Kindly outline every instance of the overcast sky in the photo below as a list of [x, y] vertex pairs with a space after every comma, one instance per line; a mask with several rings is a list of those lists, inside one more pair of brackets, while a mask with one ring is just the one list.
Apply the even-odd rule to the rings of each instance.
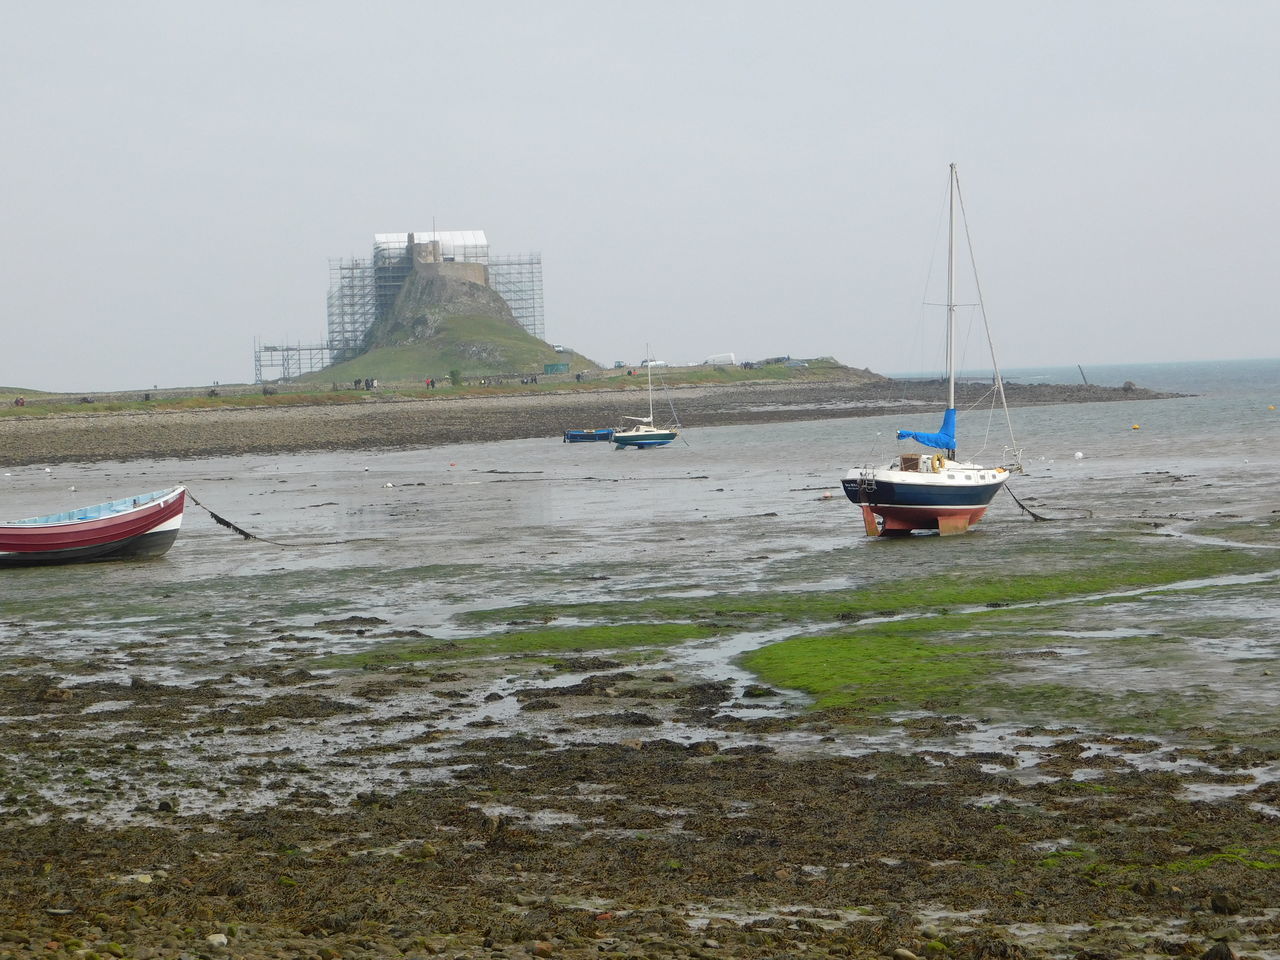
[[882, 372], [935, 368], [936, 301], [947, 164], [958, 163], [988, 313], [1003, 367], [1280, 356], [1277, 268], [1280, 5], [1269, 2], [683, 2], [291, 3], [80, 2], [8, 4], [0, 33], [0, 331], [0, 384], [77, 391], [253, 381], [253, 342], [317, 344], [325, 339], [329, 258], [368, 256], [374, 232], [483, 228], [495, 254], [542, 253], [547, 336], [606, 364], [652, 352], [674, 363], [732, 350], [739, 358], [827, 356]]

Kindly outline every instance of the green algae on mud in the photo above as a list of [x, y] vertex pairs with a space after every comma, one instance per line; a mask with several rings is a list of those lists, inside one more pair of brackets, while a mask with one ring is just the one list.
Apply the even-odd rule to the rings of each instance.
[[1262, 519], [1254, 519], [1242, 522], [1243, 518], [1235, 518], [1235, 522], [1226, 522], [1227, 518], [1216, 518], [1212, 521], [1203, 521], [1191, 524], [1187, 531], [1201, 537], [1224, 537], [1241, 544], [1274, 546], [1280, 533], [1280, 511], [1274, 511], [1271, 515]]
[[[9, 619], [36, 622], [45, 627], [53, 614], [61, 628], [74, 629], [102, 623], [114, 626], [142, 621], [170, 631], [187, 626], [207, 630], [210, 618], [218, 620], [220, 628], [234, 631], [253, 621], [308, 617], [328, 617], [364, 610], [379, 593], [403, 595], [425, 580], [436, 584], [466, 581], [484, 571], [479, 564], [434, 564], [392, 568], [361, 566], [319, 569], [293, 569], [275, 568], [259, 573], [241, 573], [234, 579], [235, 591], [229, 591], [227, 577], [219, 575], [176, 583], [129, 578], [128, 589], [91, 589], [93, 574], [106, 566], [92, 565], [60, 569], [63, 578], [52, 586], [48, 574], [34, 568], [14, 572], [31, 575], [29, 580], [7, 580], [3, 614]], [[119, 576], [130, 568], [130, 564], [112, 564], [108, 572]]]
[[[1183, 598], [1234, 588], [1260, 595], [1276, 589], [1274, 555], [1177, 543], [1138, 564], [1127, 550], [1098, 562], [992, 580], [974, 572], [949, 573], [938, 578], [868, 584], [854, 591], [764, 591], [714, 599], [663, 597], [664, 622], [652, 622], [653, 604], [626, 602], [518, 606], [461, 613], [456, 620], [476, 626], [501, 620], [514, 629], [446, 640], [367, 636], [375, 645], [362, 652], [328, 655], [312, 662], [321, 669], [378, 669], [403, 663], [456, 661], [506, 655], [535, 656], [582, 652], [660, 650], [767, 624], [797, 633], [820, 624], [850, 624], [833, 631], [784, 639], [742, 656], [741, 663], [767, 683], [811, 694], [819, 711], [856, 709], [880, 718], [902, 710], [947, 711], [1019, 721], [1037, 720], [1071, 722], [1118, 733], [1155, 733], [1194, 728], [1245, 736], [1258, 731], [1257, 712], [1226, 699], [1208, 683], [1194, 682], [1197, 644], [1252, 636], [1259, 628], [1246, 617], [1225, 617], [1207, 607], [1171, 608]], [[1188, 674], [1152, 690], [1128, 682], [1129, 675], [1173, 673], [1186, 666]], [[1263, 579], [1233, 587], [1214, 582], [1242, 576]]]
[[1177, 543], [1175, 551], [1156, 557], [1136, 551], [1100, 557], [1092, 552], [1067, 561], [1068, 569], [994, 575], [987, 570], [949, 572], [941, 577], [919, 577], [878, 582], [871, 580], [856, 589], [817, 591], [764, 591], [700, 598], [664, 596], [660, 606], [649, 600], [625, 600], [571, 604], [532, 604], [463, 613], [458, 618], [462, 623], [480, 624], [500, 622], [515, 617], [550, 621], [564, 617], [605, 622], [682, 619], [694, 621], [723, 619], [821, 622], [893, 615], [914, 611], [944, 611], [959, 607], [1007, 605], [1073, 598], [1118, 591], [1153, 589], [1178, 583], [1223, 576], [1264, 573], [1276, 570], [1280, 557], [1216, 547], [1193, 547]]
[[[998, 607], [966, 613], [873, 623], [787, 639], [744, 655], [741, 663], [766, 682], [812, 694], [819, 709], [856, 709], [881, 716], [906, 711], [958, 712], [1004, 722], [1069, 722], [1116, 734], [1178, 732], [1193, 739], [1275, 740], [1269, 712], [1258, 709], [1273, 660], [1267, 655], [1226, 657], [1214, 651], [1226, 645], [1269, 644], [1266, 625], [1242, 617], [1222, 618], [1213, 604], [1203, 605], [1205, 586], [1171, 595], [1155, 587], [1140, 598], [1127, 594], [1040, 609]], [[1273, 602], [1280, 586], [1273, 578], [1246, 586], [1257, 601]], [[1212, 600], [1244, 587], [1227, 585]]]
[[872, 712], [882, 712], [951, 695], [961, 686], [968, 686], [993, 670], [987, 656], [994, 646], [992, 642], [961, 640], [939, 644], [937, 637], [959, 637], [958, 630], [967, 617], [942, 617], [937, 620], [885, 623], [859, 632], [790, 638], [743, 656], [743, 665], [771, 684], [802, 690], [813, 695], [819, 710], [856, 705], [873, 698]]
[[332, 655], [315, 660], [312, 665], [318, 669], [370, 669], [382, 666], [428, 660], [465, 660], [498, 655], [582, 652], [643, 647], [672, 647], [690, 641], [706, 639], [725, 632], [725, 628], [700, 624], [678, 623], [646, 623], [638, 625], [598, 625], [520, 630], [468, 638], [414, 642], [391, 641], [357, 653]]

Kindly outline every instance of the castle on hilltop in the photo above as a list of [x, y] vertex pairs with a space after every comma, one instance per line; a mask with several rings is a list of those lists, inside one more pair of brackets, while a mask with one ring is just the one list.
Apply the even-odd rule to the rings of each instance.
[[373, 323], [389, 315], [405, 280], [415, 271], [454, 277], [490, 287], [505, 299], [519, 325], [532, 335], [545, 341], [541, 253], [510, 256], [493, 256], [483, 230], [434, 231], [375, 234], [370, 258], [330, 259], [330, 282], [327, 301], [327, 341], [312, 345], [269, 345], [254, 341], [255, 383], [270, 379], [286, 380], [358, 356], [364, 349], [366, 335]]

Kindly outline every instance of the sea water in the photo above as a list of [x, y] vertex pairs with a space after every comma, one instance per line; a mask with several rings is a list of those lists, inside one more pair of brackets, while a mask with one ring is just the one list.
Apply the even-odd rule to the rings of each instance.
[[1160, 391], [1201, 394], [1219, 397], [1235, 395], [1271, 395], [1273, 399], [1280, 386], [1280, 359], [1239, 359], [1233, 360], [1158, 363], [1082, 365], [1074, 367], [1036, 367], [1014, 368], [1002, 371], [1006, 380], [1022, 383], [1088, 384], [1121, 387], [1128, 381], [1139, 387]]

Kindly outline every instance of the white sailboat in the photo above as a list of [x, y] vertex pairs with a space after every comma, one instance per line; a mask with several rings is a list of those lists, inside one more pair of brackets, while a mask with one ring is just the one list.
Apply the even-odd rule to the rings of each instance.
[[624, 449], [628, 447], [645, 448], [661, 446], [671, 443], [679, 434], [677, 429], [655, 427], [654, 420], [652, 373], [654, 362], [651, 355], [645, 361], [647, 378], [649, 415], [645, 417], [624, 417], [630, 424], [614, 431], [612, 438], [616, 449]]
[[[841, 483], [848, 498], [861, 508], [866, 533], [871, 536], [907, 535], [916, 530], [935, 530], [942, 535], [961, 534], [982, 518], [996, 494], [1011, 475], [1005, 467], [983, 465], [957, 458], [955, 392], [955, 232], [959, 184], [955, 164], [950, 165], [949, 179], [946, 352], [948, 399], [940, 429], [933, 433], [898, 430], [897, 440], [913, 440], [935, 452], [931, 454], [915, 452], [903, 453], [885, 466], [852, 468]], [[1003, 384], [992, 354], [996, 388], [1003, 405]]]

